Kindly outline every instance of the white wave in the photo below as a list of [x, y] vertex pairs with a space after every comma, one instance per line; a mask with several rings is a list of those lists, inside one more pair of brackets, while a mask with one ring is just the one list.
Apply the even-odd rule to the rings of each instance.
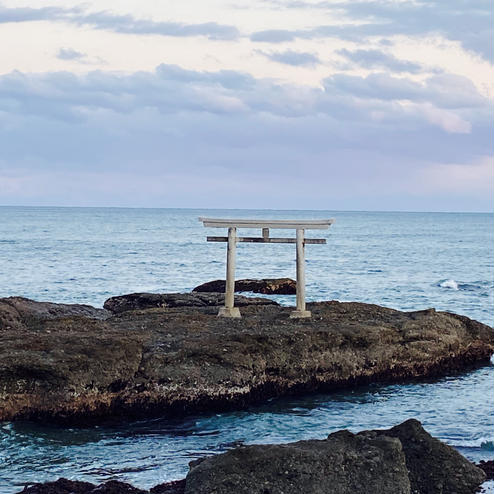
[[449, 444], [456, 447], [473, 448], [479, 448], [490, 451], [494, 450], [494, 440], [487, 438], [480, 438], [475, 440], [456, 440], [448, 441]]
[[455, 280], [451, 279], [447, 279], [439, 283], [439, 286], [445, 288], [447, 288], [455, 290], [459, 290], [458, 284]]

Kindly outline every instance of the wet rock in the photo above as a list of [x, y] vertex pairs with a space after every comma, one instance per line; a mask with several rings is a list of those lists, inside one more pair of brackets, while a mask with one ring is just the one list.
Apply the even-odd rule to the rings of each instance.
[[93, 490], [87, 492], [87, 494], [148, 494], [148, 491], [143, 490], [132, 486], [130, 484], [118, 481], [109, 481], [107, 482], [95, 487]]
[[25, 487], [21, 492], [24, 494], [86, 494], [92, 491], [96, 486], [93, 484], [87, 482], [75, 481], [61, 478], [56, 481], [52, 482], [40, 483]]
[[326, 440], [301, 441], [283, 445], [260, 445], [241, 447], [228, 452], [191, 463], [190, 471], [186, 479], [185, 494], [265, 494], [403, 494], [410, 494], [410, 483], [400, 440], [381, 436], [370, 437], [355, 435], [347, 431], [341, 431], [330, 435]]
[[97, 485], [87, 482], [75, 481], [61, 478], [53, 482], [38, 483], [25, 487], [19, 494], [184, 494], [185, 484], [185, 479], [158, 485], [152, 488], [148, 491], [137, 488], [127, 483], [113, 480]]
[[[275, 279], [251, 279], [235, 280], [235, 292], [249, 292], [265, 294], [276, 294], [291, 295], [296, 294], [296, 282], [289, 278], [279, 278]], [[225, 292], [225, 280], [215, 280], [200, 285], [191, 290], [194, 292]]]
[[[164, 294], [142, 293], [131, 294], [113, 297], [105, 301], [104, 308], [113, 313], [117, 314], [128, 311], [149, 309], [154, 308], [201, 307], [218, 307], [224, 304], [224, 294], [214, 293], [176, 293]], [[278, 305], [276, 302], [263, 298], [235, 296], [235, 306], [242, 307], [249, 305]]]
[[150, 494], [184, 494], [185, 490], [185, 479], [174, 481], [168, 483], [160, 484], [150, 489]]
[[74, 481], [62, 478], [54, 482], [41, 483], [26, 487], [18, 494], [148, 494], [148, 491], [142, 490], [134, 487], [130, 484], [118, 481], [111, 481], [98, 485], [86, 482]]
[[[15, 328], [3, 328], [0, 350], [0, 420], [35, 419], [68, 423], [114, 417], [124, 419], [146, 416], [169, 415], [241, 408], [255, 402], [283, 395], [328, 391], [361, 383], [398, 381], [427, 376], [439, 376], [488, 361], [494, 350], [492, 328], [462, 316], [430, 310], [406, 313], [374, 305], [357, 303], [321, 302], [308, 305], [313, 318], [301, 320], [290, 319], [292, 308], [275, 305], [247, 305], [242, 308], [242, 319], [217, 318], [217, 306], [183, 306], [124, 311], [103, 320], [78, 315], [59, 318], [31, 316], [29, 312], [19, 313]], [[7, 307], [7, 316], [12, 318], [11, 305], [2, 304], [0, 314]], [[192, 297], [209, 297], [215, 294], [196, 294]]]
[[392, 437], [399, 439], [402, 445], [406, 460], [406, 464], [408, 468], [412, 494], [472, 494], [485, 479], [485, 475], [483, 471], [465, 458], [456, 450], [433, 437], [423, 429], [419, 421], [411, 419], [388, 430], [375, 431], [379, 436]]
[[482, 470], [483, 470], [486, 476], [486, 480], [493, 480], [494, 478], [494, 460], [489, 460], [487, 461], [481, 460], [476, 466]]

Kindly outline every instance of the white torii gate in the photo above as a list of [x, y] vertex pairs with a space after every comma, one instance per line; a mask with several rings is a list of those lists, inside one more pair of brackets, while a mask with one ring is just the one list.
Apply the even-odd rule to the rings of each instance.
[[[310, 311], [306, 310], [305, 299], [305, 244], [325, 244], [327, 239], [307, 239], [303, 237], [306, 229], [327, 229], [334, 221], [333, 219], [311, 220], [285, 220], [229, 219], [210, 218], [200, 217], [199, 219], [205, 227], [228, 228], [228, 237], [208, 236], [206, 241], [221, 242], [227, 242], [227, 253], [225, 299], [225, 306], [219, 309], [218, 317], [241, 318], [239, 309], [234, 306], [236, 242], [273, 243], [296, 243], [296, 310], [291, 313], [290, 318], [304, 318], [312, 316]], [[275, 238], [269, 237], [269, 228], [278, 229], [296, 229], [296, 238]], [[237, 237], [237, 228], [262, 228], [262, 237]]]

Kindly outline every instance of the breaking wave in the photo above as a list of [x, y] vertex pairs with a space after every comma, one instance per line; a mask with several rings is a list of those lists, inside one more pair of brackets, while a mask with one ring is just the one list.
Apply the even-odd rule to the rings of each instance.
[[438, 285], [439, 287], [451, 289], [455, 290], [459, 290], [459, 286], [457, 282], [455, 280], [451, 279], [447, 279], [439, 282]]
[[473, 292], [477, 292], [481, 295], [488, 295], [490, 290], [492, 290], [492, 282], [486, 281], [460, 282], [453, 279], [443, 279], [436, 283], [435, 286], [455, 291]]
[[448, 441], [450, 445], [461, 448], [479, 448], [486, 451], [494, 451], [494, 440], [489, 440], [485, 438], [479, 438], [479, 439], [468, 441], [462, 440], [452, 441]]

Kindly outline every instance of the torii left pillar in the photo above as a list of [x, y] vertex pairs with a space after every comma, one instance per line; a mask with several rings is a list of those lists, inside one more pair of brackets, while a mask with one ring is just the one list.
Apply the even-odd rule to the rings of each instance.
[[219, 311], [218, 316], [222, 317], [239, 318], [241, 317], [240, 312], [238, 307], [234, 307], [235, 277], [236, 249], [237, 238], [236, 231], [236, 227], [228, 227], [228, 234], [227, 253], [226, 274], [225, 299], [224, 307], [221, 307]]

